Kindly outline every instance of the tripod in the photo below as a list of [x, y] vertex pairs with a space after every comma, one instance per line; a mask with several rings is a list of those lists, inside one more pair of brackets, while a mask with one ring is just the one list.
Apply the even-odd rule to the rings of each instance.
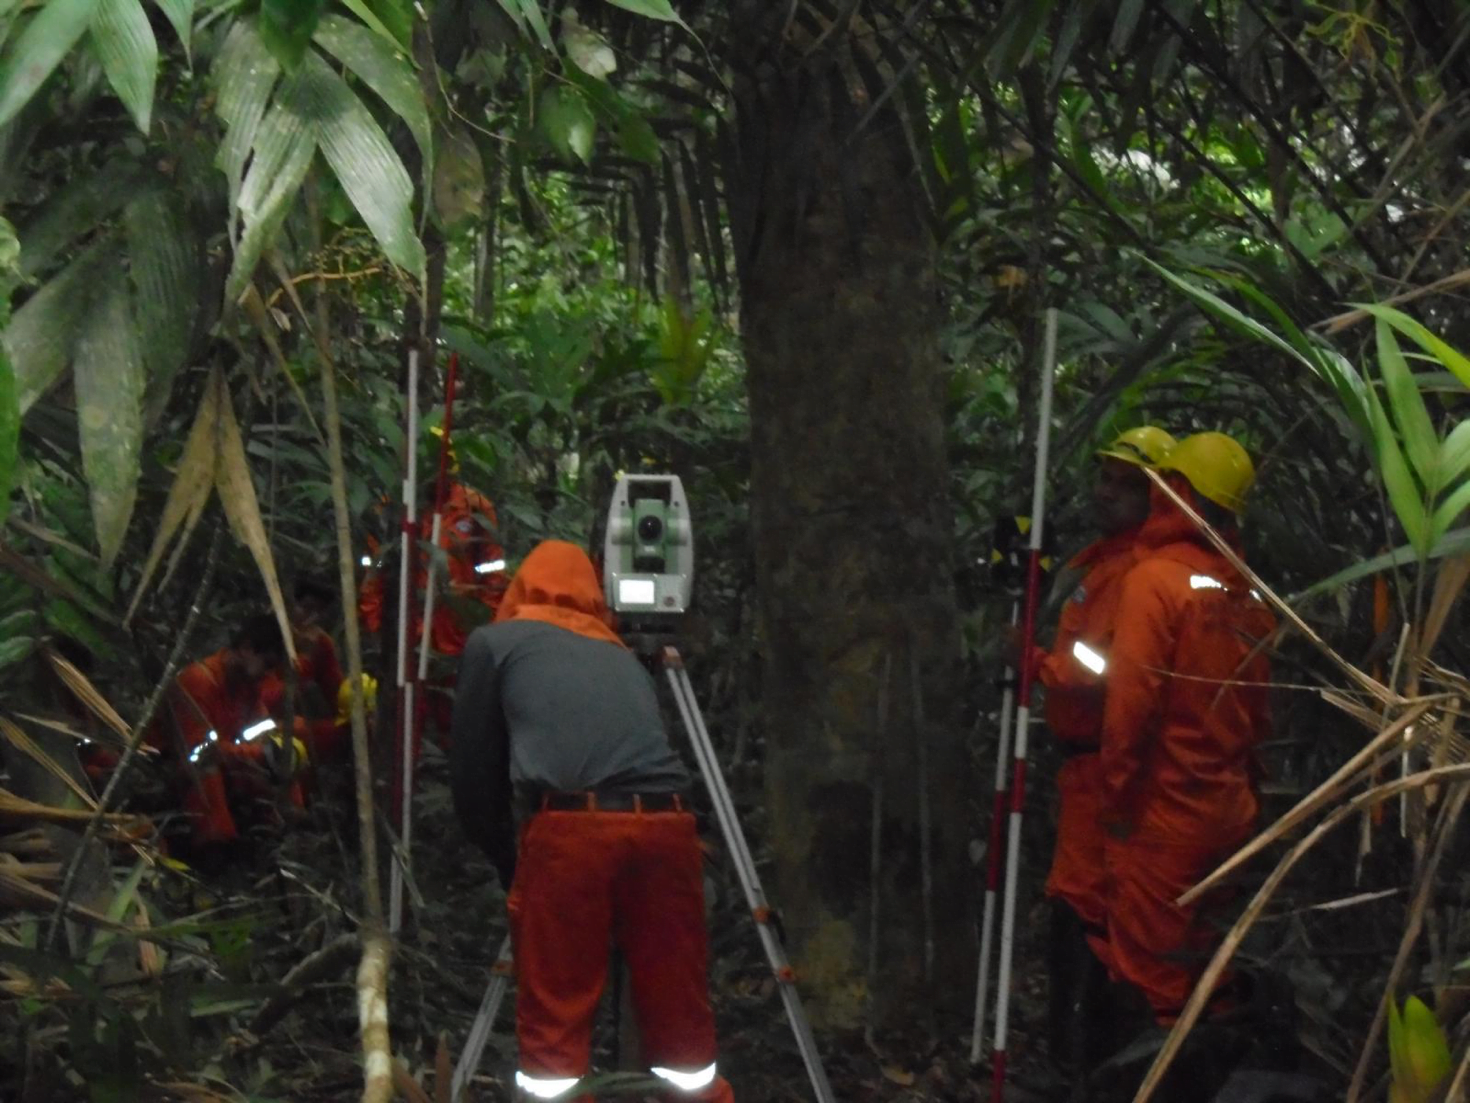
[[[682, 658], [675, 646], [665, 645], [657, 652], [697, 761], [769, 963], [818, 1103], [836, 1103], [815, 1039], [795, 986], [796, 977], [776, 929], [777, 917], [767, 901], [726, 784]], [[508, 937], [500, 949], [490, 981], [451, 1082], [451, 1099], [457, 1103], [464, 1088], [476, 1070], [507, 988], [511, 969], [511, 945]]]

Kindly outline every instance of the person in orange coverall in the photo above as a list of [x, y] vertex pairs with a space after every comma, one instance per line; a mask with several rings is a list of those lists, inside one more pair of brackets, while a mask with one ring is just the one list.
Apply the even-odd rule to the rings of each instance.
[[[1094, 943], [1114, 975], [1141, 990], [1160, 1024], [1172, 1023], [1187, 1000], [1218, 937], [1204, 913], [1213, 900], [1179, 906], [1175, 900], [1251, 836], [1259, 813], [1257, 747], [1267, 735], [1269, 665], [1262, 650], [1275, 625], [1273, 616], [1236, 569], [1158, 487], [1153, 488], [1151, 514], [1140, 533], [1141, 561], [1124, 577], [1112, 643], [1104, 655], [1106, 687], [1101, 740], [1102, 810], [1105, 838], [1107, 939]], [[1220, 433], [1199, 433], [1180, 442], [1159, 467], [1171, 486], [1218, 531], [1238, 547], [1237, 518], [1255, 474], [1248, 456], [1240, 444]]]
[[[342, 761], [350, 754], [350, 729], [340, 723], [335, 715], [338, 698], [344, 680], [333, 638], [321, 625], [321, 621], [334, 604], [335, 591], [308, 576], [297, 581], [289, 611], [297, 656], [298, 717], [308, 714], [313, 717], [304, 721], [309, 758], [313, 764]], [[284, 712], [286, 681], [279, 669], [263, 674], [260, 685], [261, 700], [268, 713], [279, 716]]]
[[[165, 752], [172, 751], [177, 761], [184, 811], [191, 817], [193, 846], [200, 851], [236, 841], [240, 835], [238, 821], [243, 817], [272, 819], [276, 776], [289, 776], [305, 749], [298, 740], [285, 744], [261, 697], [262, 678], [285, 661], [285, 645], [275, 616], [263, 613], [245, 620], [227, 647], [181, 670], [167, 697], [167, 711], [174, 731], [170, 734], [154, 733], [154, 740]], [[293, 779], [286, 787], [286, 798], [297, 808], [303, 803], [300, 787]]]
[[1098, 655], [1106, 652], [1111, 641], [1123, 576], [1136, 564], [1136, 539], [1149, 511], [1150, 484], [1143, 467], [1159, 462], [1176, 443], [1164, 429], [1146, 425], [1124, 432], [1097, 454], [1100, 462], [1093, 494], [1094, 520], [1103, 535], [1072, 558], [1065, 569], [1078, 583], [1063, 607], [1050, 652], [1036, 648], [1031, 655], [1035, 676], [1045, 688], [1045, 717], [1066, 758], [1058, 774], [1059, 812], [1055, 850], [1045, 893], [1054, 899], [1049, 944], [1049, 1022], [1052, 1054], [1066, 1067], [1085, 1068], [1106, 1057], [1111, 1041], [1101, 1003], [1106, 994], [1105, 973], [1086, 943], [1085, 933], [1105, 937], [1105, 878], [1100, 820], [1102, 772], [1098, 753], [1103, 717], [1103, 685], [1095, 669]]
[[[615, 942], [627, 959], [645, 1066], [668, 1086], [665, 1099], [734, 1103], [731, 1087], [717, 1072], [714, 1021], [709, 999], [701, 852], [687, 798], [688, 776], [671, 747], [650, 675], [614, 631], [598, 578], [586, 553], [570, 543], [546, 540], [530, 552], [512, 581], [493, 624], [474, 631], [462, 656], [455, 701], [450, 770], [455, 808], [467, 835], [489, 854], [506, 886], [517, 977], [518, 1086], [524, 1098], [571, 1100], [590, 1067], [592, 1025], [606, 978], [610, 943]], [[526, 814], [517, 849], [514, 842], [513, 803]]]

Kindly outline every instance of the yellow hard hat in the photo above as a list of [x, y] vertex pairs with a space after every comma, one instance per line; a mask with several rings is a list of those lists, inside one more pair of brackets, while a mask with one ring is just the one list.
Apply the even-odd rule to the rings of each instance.
[[[337, 722], [344, 724], [350, 722], [352, 691], [352, 680], [345, 677], [339, 687], [337, 698]], [[363, 673], [361, 679], [365, 714], [371, 715], [376, 706], [377, 681], [371, 674]]]
[[1192, 435], [1179, 442], [1158, 466], [1162, 471], [1177, 471], [1186, 477], [1195, 491], [1207, 499], [1238, 514], [1243, 510], [1246, 496], [1255, 479], [1254, 467], [1246, 450], [1232, 438], [1220, 432], [1205, 432]]
[[1176, 441], [1166, 430], [1153, 426], [1141, 426], [1123, 432], [1109, 445], [1097, 451], [1097, 456], [1116, 459], [1139, 466], [1156, 466], [1175, 447]]

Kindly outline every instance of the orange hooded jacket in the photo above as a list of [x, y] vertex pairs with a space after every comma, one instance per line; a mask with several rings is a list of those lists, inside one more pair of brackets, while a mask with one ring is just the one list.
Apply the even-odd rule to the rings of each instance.
[[[439, 546], [447, 553], [448, 597], [473, 600], [488, 608], [492, 619], [506, 586], [507, 575], [501, 570], [480, 574], [476, 567], [504, 559], [504, 549], [488, 535], [484, 525], [495, 526], [498, 522], [492, 501], [480, 493], [455, 482], [450, 488], [443, 511]], [[478, 625], [462, 623], [461, 615], [441, 593], [436, 601], [431, 630], [431, 647], [440, 654], [456, 656], [462, 653], [468, 634]], [[373, 567], [364, 578], [359, 596], [359, 610], [365, 630], [374, 633], [381, 631], [385, 587], [382, 573]], [[411, 644], [416, 647], [421, 639], [423, 594], [427, 573], [420, 562], [411, 599]], [[432, 509], [420, 519], [419, 538], [426, 542], [432, 537]], [[380, 546], [376, 538], [369, 536], [366, 542], [369, 553], [376, 559]]]
[[538, 620], [558, 626], [589, 638], [626, 646], [613, 627], [613, 620], [591, 560], [581, 548], [565, 541], [547, 540], [537, 545], [521, 564], [504, 595], [495, 618], [496, 622], [518, 619]]
[[[1106, 843], [1108, 940], [1101, 953], [1113, 971], [1141, 988], [1160, 1018], [1167, 1021], [1187, 999], [1215, 935], [1199, 917], [1199, 904], [1181, 908], [1173, 901], [1250, 835], [1258, 813], [1256, 748], [1267, 735], [1269, 664], [1260, 647], [1275, 629], [1273, 615], [1226, 558], [1212, 548], [1166, 494], [1154, 488], [1151, 515], [1140, 533], [1142, 558], [1123, 580], [1113, 642], [1106, 654], [1106, 691], [1101, 746], [1103, 822], [1110, 827]], [[1176, 484], [1187, 497], [1193, 493], [1183, 481]]]
[[1084, 666], [1073, 651], [1079, 641], [1101, 655], [1110, 647], [1124, 577], [1137, 560], [1137, 528], [1098, 540], [1073, 557], [1067, 568], [1083, 576], [1064, 606], [1050, 653], [1037, 648], [1032, 654], [1037, 677], [1046, 688], [1045, 715], [1049, 729], [1071, 752], [1058, 773], [1059, 809], [1056, 844], [1045, 893], [1063, 899], [1087, 925], [1101, 927], [1105, 920], [1105, 877], [1103, 865], [1103, 837], [1100, 828], [1102, 770], [1098, 750], [1103, 720], [1104, 684], [1101, 677]]

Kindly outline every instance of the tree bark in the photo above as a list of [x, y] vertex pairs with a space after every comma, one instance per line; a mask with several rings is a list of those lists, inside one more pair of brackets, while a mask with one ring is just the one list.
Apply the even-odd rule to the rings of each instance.
[[[933, 245], [918, 177], [898, 118], [885, 109], [857, 129], [872, 100], [851, 60], [859, 29], [839, 27], [808, 55], [810, 31], [783, 22], [787, 6], [745, 1], [736, 5], [735, 134], [723, 153], [740, 276], [752, 430], [752, 515], [765, 660], [766, 792], [775, 877], [772, 888], [815, 1021], [828, 1027], [891, 1026], [918, 1007], [967, 1005], [974, 939], [969, 898], [967, 757], [956, 715], [957, 614], [953, 589], [944, 420], [945, 375], [937, 340], [939, 317]], [[880, 675], [889, 669], [885, 730], [878, 730]], [[926, 880], [940, 898], [925, 904]]]

